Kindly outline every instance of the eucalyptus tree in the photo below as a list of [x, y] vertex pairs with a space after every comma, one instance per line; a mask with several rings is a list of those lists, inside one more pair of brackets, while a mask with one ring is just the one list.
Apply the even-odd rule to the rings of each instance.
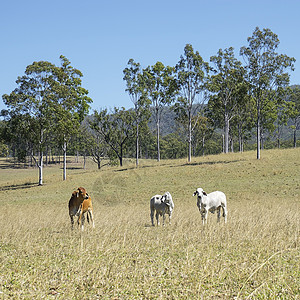
[[[25, 75], [19, 77], [16, 81], [18, 87], [8, 95], [8, 94], [3, 95], [3, 101], [7, 108], [4, 113], [8, 122], [14, 122], [15, 130], [14, 134], [22, 133], [23, 140], [26, 140], [27, 145], [31, 145], [32, 149], [31, 155], [39, 169], [39, 177], [38, 184], [43, 185], [43, 154], [47, 140], [52, 129], [53, 121], [53, 113], [55, 109], [53, 98], [53, 90], [52, 90], [54, 79], [53, 71], [55, 67], [52, 63], [44, 61], [39, 61], [27, 66], [25, 71]], [[38, 159], [35, 158], [34, 151], [38, 151]]]
[[192, 146], [192, 133], [196, 124], [192, 125], [192, 117], [198, 114], [199, 111], [204, 103], [205, 99], [204, 95], [206, 90], [206, 86], [208, 78], [209, 68], [209, 64], [203, 60], [198, 51], [194, 52], [193, 45], [187, 44], [184, 49], [184, 53], [175, 67], [176, 75], [176, 79], [178, 87], [179, 95], [175, 104], [175, 110], [178, 116], [186, 117], [188, 121], [188, 143], [189, 147], [188, 154], [188, 161], [191, 162]]
[[174, 68], [169, 66], [164, 66], [164, 64], [158, 61], [155, 65], [149, 66], [143, 70], [143, 78], [145, 82], [145, 86], [148, 98], [152, 101], [152, 105], [154, 109], [154, 117], [156, 124], [157, 151], [157, 160], [160, 161], [160, 121], [164, 106], [172, 103], [177, 90], [177, 87], [175, 79], [173, 75], [174, 73]]
[[88, 91], [81, 86], [83, 75], [81, 71], [72, 67], [70, 62], [66, 57], [61, 55], [60, 58], [61, 62], [61, 66], [55, 68], [55, 80], [53, 86], [54, 100], [55, 104], [54, 109], [54, 116], [55, 122], [53, 126], [56, 136], [62, 147], [64, 156], [63, 165], [63, 180], [66, 180], [66, 162], [67, 146], [72, 136], [78, 133], [81, 123], [89, 110], [89, 103], [93, 102], [88, 96]]
[[276, 51], [280, 43], [277, 35], [273, 33], [270, 29], [266, 29], [260, 30], [257, 26], [251, 37], [248, 37], [248, 47], [244, 46], [240, 49], [240, 53], [244, 58], [246, 62], [248, 81], [250, 84], [250, 91], [256, 105], [256, 121], [257, 159], [260, 159], [260, 151], [261, 147], [260, 143], [261, 135], [261, 125], [262, 111], [265, 105], [269, 100], [268, 94], [283, 87], [288, 85], [289, 81], [289, 76], [288, 71], [289, 69], [293, 70], [295, 59], [283, 54], [278, 54]]
[[139, 161], [139, 131], [140, 123], [144, 121], [149, 119], [150, 115], [149, 110], [150, 100], [146, 97], [145, 86], [145, 81], [143, 77], [141, 67], [139, 63], [136, 63], [132, 58], [128, 62], [128, 66], [123, 71], [124, 76], [123, 78], [126, 82], [126, 90], [129, 94], [131, 100], [134, 105], [134, 116], [136, 128], [136, 164], [138, 167]]
[[214, 93], [216, 96], [210, 98], [209, 105], [212, 110], [212, 115], [220, 114], [220, 116], [224, 125], [224, 152], [228, 154], [230, 121], [237, 115], [237, 108], [241, 101], [248, 99], [242, 95], [242, 91], [246, 91], [245, 87], [244, 72], [241, 62], [236, 59], [234, 55], [234, 49], [231, 47], [225, 50], [219, 49], [219, 50], [217, 55], [210, 58], [210, 60], [214, 65], [213, 69], [214, 75], [211, 76], [210, 81], [210, 91]]
[[115, 108], [111, 114], [108, 113], [107, 109], [103, 109], [99, 111], [94, 111], [94, 114], [92, 118], [89, 122], [91, 128], [101, 135], [104, 140], [119, 160], [120, 166], [123, 166], [123, 158], [125, 153], [128, 146], [128, 142], [130, 141], [134, 134], [134, 112], [131, 110], [125, 110], [125, 107], [119, 108]]

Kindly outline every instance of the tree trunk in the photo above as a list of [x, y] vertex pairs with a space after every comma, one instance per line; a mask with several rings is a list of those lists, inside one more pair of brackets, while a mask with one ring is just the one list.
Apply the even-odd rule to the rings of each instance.
[[157, 115], [157, 125], [156, 123], [157, 129], [157, 160], [159, 163], [160, 159], [160, 122], [158, 118], [159, 118]]
[[224, 148], [224, 152], [227, 153], [228, 153], [229, 147], [229, 119], [227, 115], [225, 113], [225, 118], [224, 122], [225, 120], [224, 135], [225, 140], [224, 143], [225, 141]]
[[120, 166], [122, 167], [123, 165], [123, 149], [122, 144], [120, 150], [120, 155], [118, 155], [119, 159]]
[[189, 111], [189, 118], [188, 133], [188, 139], [189, 147], [188, 158], [188, 162], [191, 162], [191, 158], [192, 146], [192, 129], [191, 118], [191, 114]]
[[243, 135], [241, 135], [240, 148], [241, 149], [240, 152], [244, 152], [244, 142]]
[[[280, 139], [281, 133], [280, 128], [281, 130], [280, 125], [278, 120], [277, 133], [277, 146], [279, 150], [280, 148]], [[278, 117], [279, 119], [279, 116]]]
[[43, 185], [43, 153], [44, 152], [40, 151], [39, 156], [39, 161], [38, 165], [39, 171], [39, 184], [38, 184], [39, 186]]
[[47, 167], [48, 165], [48, 152], [49, 150], [47, 145], [46, 152], [46, 158], [45, 161]]
[[257, 118], [257, 125], [256, 123], [257, 129], [257, 159], [260, 159], [260, 143], [261, 139], [260, 124], [260, 117], [259, 113], [260, 114], [258, 110], [257, 115], [258, 113]]
[[139, 164], [139, 124], [137, 121], [137, 128], [136, 143], [136, 166], [140, 165]]
[[[49, 149], [49, 153], [48, 164], [52, 163], [51, 162], [51, 153], [52, 155], [51, 147]], [[52, 156], [52, 157], [53, 157], [54, 156]]]
[[31, 152], [31, 156], [30, 163], [30, 167], [34, 166], [33, 165], [33, 156], [34, 154], [32, 149]]
[[225, 151], [225, 144], [224, 146], [225, 142], [224, 134], [222, 134], [222, 153], [226, 152]]
[[63, 180], [66, 180], [66, 173], [67, 157], [67, 143], [68, 142], [64, 141], [63, 150]]
[[240, 153], [243, 152], [242, 149], [242, 138], [240, 134], [239, 137], [239, 151]]
[[243, 145], [242, 132], [240, 124], [238, 124], [238, 132], [239, 148], [239, 152], [243, 152]]
[[297, 129], [295, 127], [294, 132], [294, 148], [298, 147], [297, 146], [297, 141], [296, 137], [297, 133]]
[[84, 150], [84, 161], [83, 168], [85, 171], [86, 167], [86, 153]]

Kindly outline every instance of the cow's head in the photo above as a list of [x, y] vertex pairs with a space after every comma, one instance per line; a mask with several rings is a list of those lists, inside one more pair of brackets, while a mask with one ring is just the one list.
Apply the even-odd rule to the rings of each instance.
[[168, 208], [170, 213], [171, 211], [172, 213], [173, 208], [174, 210], [174, 205], [171, 194], [168, 192], [166, 192], [161, 198], [161, 202], [163, 202]]
[[172, 200], [171, 194], [168, 192], [167, 192], [162, 196], [161, 201], [163, 202], [167, 205], [171, 205], [170, 204]]
[[202, 190], [204, 189], [200, 188], [197, 188], [195, 192], [194, 191], [193, 196], [196, 196], [197, 194], [197, 205], [199, 209], [200, 210], [201, 210], [202, 204], [202, 199], [203, 195], [207, 196], [206, 192]]
[[80, 186], [77, 190], [77, 198], [81, 198], [83, 202], [86, 198], [87, 200], [89, 197], [88, 193], [86, 192], [85, 188], [81, 187]]
[[196, 195], [199, 197], [202, 197], [203, 195], [207, 196], [207, 193], [201, 188], [197, 188], [195, 192], [194, 191], [193, 196], [197, 196]]

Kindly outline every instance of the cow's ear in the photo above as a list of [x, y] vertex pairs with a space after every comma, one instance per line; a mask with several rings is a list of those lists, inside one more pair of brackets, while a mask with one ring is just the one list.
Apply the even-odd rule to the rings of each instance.
[[207, 194], [204, 190], [203, 193], [203, 195], [207, 196]]

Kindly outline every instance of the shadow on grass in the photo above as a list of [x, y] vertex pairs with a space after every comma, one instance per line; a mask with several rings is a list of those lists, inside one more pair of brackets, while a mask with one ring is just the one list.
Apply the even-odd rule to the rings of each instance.
[[[69, 170], [84, 170], [83, 167], [74, 167], [76, 166], [68, 167], [68, 165], [66, 169]], [[60, 167], [60, 170], [63, 170], [63, 167]]]
[[24, 163], [17, 163], [10, 161], [6, 161], [5, 163], [3, 162], [0, 163], [0, 169], [27, 169], [28, 167], [29, 166], [24, 166]]
[[21, 184], [16, 184], [4, 186], [0, 187], [0, 190], [3, 191], [14, 190], [25, 189], [34, 187], [38, 187], [38, 184], [36, 183], [25, 183]]
[[209, 165], [226, 164], [230, 164], [237, 163], [243, 161], [245, 161], [245, 159], [241, 159], [243, 160], [222, 161], [216, 161], [196, 162], [188, 162], [181, 164], [165, 164], [149, 165], [137, 166], [139, 167], [134, 166], [126, 167], [122, 167], [119, 169], [114, 170], [114, 172], [121, 172], [125, 171], [132, 170], [157, 167], [176, 167], [195, 166]]
[[[14, 161], [11, 159], [4, 159], [0, 161], [0, 169], [24, 169], [24, 170], [28, 169], [37, 168], [36, 164], [32, 163], [31, 166], [28, 162], [26, 163], [22, 162], [18, 162]], [[43, 167], [54, 166], [59, 165], [57, 166], [62, 165], [62, 162], [55, 162], [49, 161], [48, 163], [44, 162], [43, 165]], [[67, 160], [67, 170], [68, 169], [72, 170], [73, 169], [83, 169], [82, 167], [72, 166], [68, 166], [68, 165], [72, 164], [72, 161], [71, 160]], [[63, 167], [59, 167], [62, 169], [63, 169]]]
[[[195, 166], [208, 165], [225, 164], [229, 164], [236, 163], [241, 161], [243, 160], [234, 160], [230, 161], [216, 161], [208, 162], [210, 161], [204, 162], [195, 162], [187, 163], [189, 162], [179, 165], [180, 167], [183, 166]], [[172, 166], [170, 167], [176, 167], [176, 165]]]

